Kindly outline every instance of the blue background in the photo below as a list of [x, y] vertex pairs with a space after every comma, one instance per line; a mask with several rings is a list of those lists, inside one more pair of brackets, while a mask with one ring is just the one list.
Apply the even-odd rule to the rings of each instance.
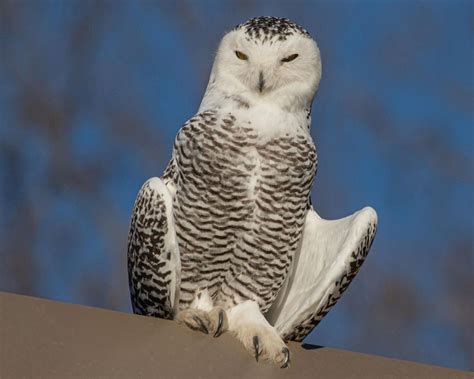
[[149, 176], [160, 176], [168, 160], [176, 131], [197, 109], [204, 91], [218, 42], [227, 29], [258, 14], [288, 17], [305, 27], [319, 43], [323, 62], [323, 78], [314, 104], [312, 133], [319, 155], [318, 173], [313, 191], [313, 204], [324, 218], [339, 218], [370, 204], [379, 213], [379, 231], [367, 261], [346, 294], [305, 342], [465, 369], [474, 369], [473, 260], [473, 45], [474, 13], [471, 1], [380, 1], [222, 2], [218, 1], [104, 2], [82, 1], [2, 1], [0, 7], [0, 290], [126, 311], [130, 311], [126, 269], [126, 242], [130, 212], [138, 189]]

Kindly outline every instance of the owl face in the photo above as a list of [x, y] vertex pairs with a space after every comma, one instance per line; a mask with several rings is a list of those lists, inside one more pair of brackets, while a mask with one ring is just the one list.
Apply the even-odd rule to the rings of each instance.
[[255, 97], [294, 96], [312, 100], [320, 81], [321, 75], [321, 63], [319, 50], [314, 40], [309, 36], [305, 30], [288, 20], [262, 17], [248, 21], [225, 35], [219, 47], [214, 67], [215, 79], [243, 94], [248, 94]]

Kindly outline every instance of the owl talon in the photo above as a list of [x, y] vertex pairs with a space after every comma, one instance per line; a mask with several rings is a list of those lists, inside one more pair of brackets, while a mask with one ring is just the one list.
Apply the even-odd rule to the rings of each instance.
[[259, 340], [258, 336], [254, 336], [253, 339], [253, 343], [255, 351], [255, 358], [258, 363], [260, 353], [259, 346]]
[[204, 323], [199, 317], [195, 316], [193, 318], [196, 323], [198, 326], [199, 330], [206, 334], [210, 334], [209, 333], [208, 329]]
[[284, 361], [281, 367], [282, 368], [288, 368], [290, 363], [290, 353], [289, 349], [285, 347], [285, 348], [282, 349], [282, 353], [286, 356], [285, 357]]
[[224, 318], [224, 311], [222, 310], [219, 311], [218, 320], [218, 324], [216, 330], [214, 334], [214, 337], [219, 337], [221, 334], [223, 330]]

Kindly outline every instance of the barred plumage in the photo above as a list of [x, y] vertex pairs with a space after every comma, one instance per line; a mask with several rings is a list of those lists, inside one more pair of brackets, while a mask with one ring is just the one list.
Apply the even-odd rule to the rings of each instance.
[[329, 221], [321, 219], [311, 206], [310, 193], [317, 167], [316, 151], [310, 134], [311, 104], [321, 78], [321, 65], [318, 47], [306, 30], [286, 19], [262, 17], [246, 22], [225, 35], [220, 45], [205, 94], [198, 113], [181, 128], [175, 140], [172, 158], [161, 179], [152, 177], [140, 190], [133, 212], [129, 237], [128, 258], [130, 288], [134, 312], [152, 316], [172, 318], [194, 329], [217, 336], [227, 330], [234, 334], [255, 357], [272, 361], [285, 368], [289, 362], [289, 351], [282, 338], [301, 340], [334, 305], [359, 270], [375, 235], [377, 216], [369, 207], [341, 220]]
[[157, 179], [150, 179], [143, 185], [135, 202], [128, 242], [128, 264], [129, 284], [133, 309], [135, 313], [165, 318], [172, 318], [176, 292], [175, 284], [180, 274], [179, 251], [174, 239], [175, 231], [172, 218], [172, 200], [165, 185]]
[[301, 235], [306, 212], [309, 207], [308, 199], [316, 168], [316, 157], [314, 145], [305, 124], [292, 136], [275, 137], [263, 142], [259, 139], [258, 127], [252, 127], [250, 121], [237, 120], [231, 113], [208, 111], [199, 114], [185, 124], [176, 137], [174, 155], [176, 196], [174, 202], [177, 235], [181, 253], [182, 273], [180, 308], [186, 308], [191, 304], [197, 291], [207, 289], [216, 305], [231, 306], [246, 300], [256, 300], [263, 313], [268, 309], [282, 284]]

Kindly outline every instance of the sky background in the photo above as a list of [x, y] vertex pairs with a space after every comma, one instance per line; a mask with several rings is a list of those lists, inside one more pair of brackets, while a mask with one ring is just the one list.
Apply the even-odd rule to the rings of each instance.
[[300, 1], [270, 2], [248, 1], [143, 1], [139, 2], [53, 1], [0, 1], [0, 290], [131, 312], [126, 269], [126, 241], [131, 210], [140, 185], [149, 177], [160, 176], [171, 154], [173, 139], [181, 125], [196, 112], [205, 88], [216, 48], [223, 34], [237, 24], [257, 15], [288, 17], [306, 28], [320, 45], [324, 73], [313, 107], [312, 134], [318, 151], [319, 167], [312, 194], [314, 207], [324, 218], [340, 218], [370, 204], [379, 214], [379, 230], [365, 265], [340, 301], [305, 341], [310, 343], [464, 369], [474, 370], [474, 327], [473, 186], [474, 14], [472, 1]]

